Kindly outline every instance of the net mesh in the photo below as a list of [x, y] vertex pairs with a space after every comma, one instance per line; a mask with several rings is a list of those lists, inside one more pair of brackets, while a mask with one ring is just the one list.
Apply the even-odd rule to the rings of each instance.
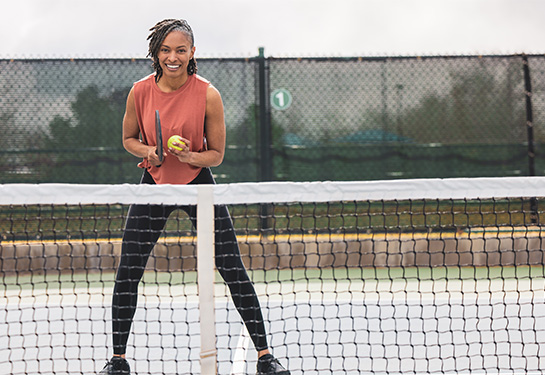
[[[414, 374], [431, 373], [544, 374], [545, 328], [545, 276], [540, 203], [544, 178], [518, 178], [390, 181], [347, 183], [272, 183], [216, 185], [213, 202], [228, 207], [242, 258], [260, 302], [268, 342], [275, 356], [294, 374]], [[127, 346], [127, 357], [135, 374], [200, 374], [200, 337], [198, 292], [196, 272], [196, 232], [189, 218], [196, 203], [197, 186], [141, 186], [1, 185], [1, 225], [0, 374], [97, 374], [112, 354], [112, 294], [122, 246], [122, 238], [131, 203], [158, 208], [165, 213], [174, 204], [186, 209], [172, 211], [163, 230], [142, 229], [160, 236], [146, 265], [138, 293], [138, 304]], [[251, 335], [234, 305], [233, 293], [218, 272], [214, 286], [218, 374], [254, 374], [257, 356]]]

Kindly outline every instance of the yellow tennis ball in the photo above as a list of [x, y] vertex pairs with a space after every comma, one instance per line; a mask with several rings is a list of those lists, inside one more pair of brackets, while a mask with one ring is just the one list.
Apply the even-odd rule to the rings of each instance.
[[169, 138], [167, 144], [169, 149], [170, 148], [175, 149], [181, 151], [182, 151], [182, 148], [178, 146], [173, 144], [173, 142], [180, 143], [178, 144], [187, 145], [183, 141], [180, 135], [174, 135]]

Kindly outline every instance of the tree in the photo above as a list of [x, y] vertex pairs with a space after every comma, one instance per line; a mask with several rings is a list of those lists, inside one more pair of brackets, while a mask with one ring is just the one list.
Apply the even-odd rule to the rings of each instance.
[[[224, 171], [230, 170], [229, 175], [231, 181], [255, 181], [258, 179], [259, 161], [258, 149], [264, 145], [260, 145], [259, 132], [259, 106], [256, 104], [251, 104], [246, 110], [246, 115], [239, 125], [227, 128], [227, 145], [229, 149], [225, 156], [225, 161], [217, 170]], [[278, 155], [282, 156], [284, 129], [273, 119], [271, 119], [271, 144], [267, 147], [271, 147], [276, 165], [279, 161]]]
[[486, 69], [478, 69], [467, 73], [451, 73], [451, 89], [445, 96], [431, 94], [423, 98], [418, 106], [408, 109], [399, 115], [398, 121], [408, 136], [418, 143], [469, 144], [503, 144], [524, 141], [525, 117], [523, 98], [517, 102], [511, 77], [512, 73], [509, 69], [505, 78], [499, 77]]
[[71, 106], [73, 118], [64, 118], [58, 115], [51, 122], [49, 126], [49, 133], [45, 141], [45, 147], [66, 151], [87, 150], [95, 148], [121, 148], [122, 124], [124, 105], [121, 98], [128, 93], [126, 89], [114, 92], [108, 96], [100, 96], [98, 88], [94, 86], [89, 86], [77, 94], [76, 99]]
[[123, 161], [127, 156], [122, 146], [122, 123], [125, 101], [129, 89], [125, 89], [114, 91], [109, 95], [101, 95], [97, 87], [89, 86], [78, 93], [75, 100], [71, 105], [72, 118], [57, 116], [50, 122], [48, 130], [44, 137], [44, 148], [50, 151], [52, 162], [45, 177], [46, 181], [89, 183], [111, 183], [120, 182], [121, 177], [119, 168], [123, 168]]

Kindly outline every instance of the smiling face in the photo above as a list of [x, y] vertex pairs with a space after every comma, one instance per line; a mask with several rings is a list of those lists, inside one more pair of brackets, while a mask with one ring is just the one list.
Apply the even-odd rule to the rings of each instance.
[[193, 58], [195, 52], [195, 48], [192, 44], [191, 38], [182, 31], [174, 30], [167, 35], [161, 44], [157, 55], [158, 61], [163, 72], [163, 76], [168, 79], [186, 78], [188, 74], [187, 68], [190, 60]]

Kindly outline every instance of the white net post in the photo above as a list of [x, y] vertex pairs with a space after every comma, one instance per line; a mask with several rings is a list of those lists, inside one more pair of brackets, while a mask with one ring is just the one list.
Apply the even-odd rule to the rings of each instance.
[[199, 302], [201, 345], [200, 361], [202, 374], [217, 374], [215, 321], [214, 300], [214, 214], [213, 185], [203, 185], [198, 188], [197, 209], [197, 263]]

